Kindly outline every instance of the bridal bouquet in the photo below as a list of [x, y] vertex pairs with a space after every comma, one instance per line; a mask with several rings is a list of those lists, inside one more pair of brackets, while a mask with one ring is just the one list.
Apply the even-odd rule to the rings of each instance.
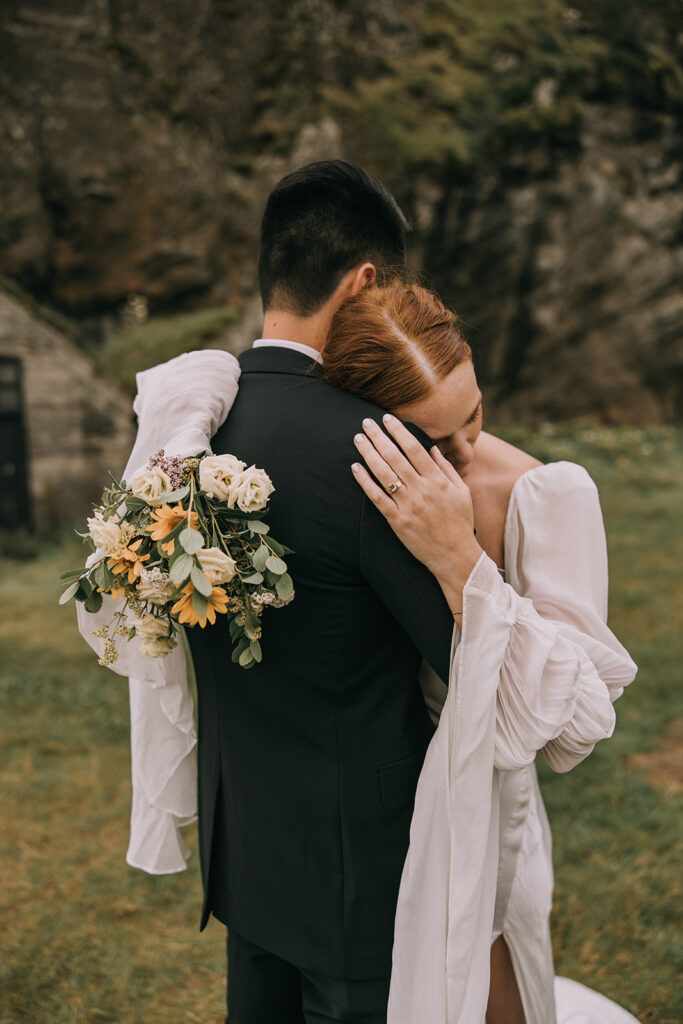
[[99, 664], [110, 665], [118, 658], [116, 638], [139, 638], [141, 653], [154, 657], [165, 657], [177, 644], [178, 624], [203, 627], [226, 614], [233, 646], [232, 660], [246, 669], [261, 661], [261, 617], [265, 606], [282, 607], [291, 601], [295, 591], [283, 557], [292, 551], [271, 537], [265, 516], [273, 484], [264, 470], [247, 466], [233, 455], [165, 456], [163, 448], [127, 481], [113, 481], [87, 521], [88, 532], [80, 535], [93, 544], [94, 553], [83, 568], [66, 573], [60, 578], [72, 580], [60, 597], [61, 605], [72, 599], [83, 602], [87, 612], [100, 612], [104, 594], [123, 601], [110, 622], [92, 631], [105, 642]]

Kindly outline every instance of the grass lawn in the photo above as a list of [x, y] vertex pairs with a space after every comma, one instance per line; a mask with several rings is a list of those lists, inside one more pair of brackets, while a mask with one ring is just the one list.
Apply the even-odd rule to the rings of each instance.
[[[82, 550], [78, 538], [66, 535], [40, 544], [35, 558], [17, 558], [15, 548], [0, 561], [0, 652], [3, 814], [0, 818], [0, 901], [4, 923], [0, 937], [0, 1024], [56, 1024], [218, 1022], [224, 1017], [224, 929], [215, 922], [199, 935], [200, 886], [194, 829], [185, 830], [193, 852], [189, 872], [154, 879], [125, 865], [130, 795], [126, 681], [99, 667], [75, 629], [73, 607], [58, 608], [59, 573], [78, 564]], [[641, 666], [638, 680], [619, 702], [616, 735], [570, 775], [555, 776], [543, 769], [542, 783], [554, 833], [556, 877], [554, 930], [557, 970], [597, 988], [632, 1011], [643, 1023], [676, 1024], [681, 1020], [682, 941], [674, 912], [680, 897], [680, 817], [683, 786], [676, 754], [683, 744], [681, 552], [680, 510], [683, 506], [683, 431], [585, 428], [502, 432], [543, 459], [570, 459], [584, 463], [599, 485], [606, 519], [611, 559], [611, 625]]]

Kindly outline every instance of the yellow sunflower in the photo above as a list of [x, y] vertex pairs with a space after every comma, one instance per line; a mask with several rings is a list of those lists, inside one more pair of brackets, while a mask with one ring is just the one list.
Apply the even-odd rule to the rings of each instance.
[[[146, 528], [155, 542], [161, 541], [181, 522], [187, 519], [187, 512], [179, 501], [174, 507], [164, 504], [151, 512], [153, 523]], [[166, 552], [169, 557], [175, 552], [175, 541], [171, 540], [160, 546]], [[193, 529], [198, 529], [198, 512], [192, 511], [190, 524]]]
[[188, 582], [182, 590], [182, 596], [172, 607], [171, 612], [177, 616], [179, 623], [191, 626], [199, 624], [201, 628], [205, 627], [207, 620], [213, 625], [216, 620], [216, 614], [227, 614], [228, 595], [222, 587], [213, 587], [211, 594], [206, 599], [206, 610], [204, 616], [198, 615], [192, 604], [192, 595], [194, 588], [192, 583]]
[[150, 554], [141, 555], [138, 550], [143, 541], [140, 537], [137, 541], [116, 551], [113, 557], [108, 560], [108, 564], [114, 574], [127, 574], [128, 583], [132, 585], [140, 576], [144, 562], [150, 558]]

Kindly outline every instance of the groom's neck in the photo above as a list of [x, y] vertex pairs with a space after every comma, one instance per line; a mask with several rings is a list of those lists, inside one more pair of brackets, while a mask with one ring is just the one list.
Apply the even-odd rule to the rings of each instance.
[[304, 317], [286, 311], [270, 310], [265, 310], [262, 337], [267, 338], [295, 341], [309, 346], [322, 352], [332, 319], [332, 311], [324, 307], [311, 316]]

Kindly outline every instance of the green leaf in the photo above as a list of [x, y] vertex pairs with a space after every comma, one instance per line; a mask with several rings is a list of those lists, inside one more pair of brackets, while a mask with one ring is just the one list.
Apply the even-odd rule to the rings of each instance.
[[79, 590], [80, 582], [81, 581], [77, 580], [68, 586], [62, 593], [59, 599], [59, 604], [62, 605], [68, 602], [76, 593]]
[[[93, 590], [92, 585], [87, 576], [82, 576], [79, 582], [79, 591], [82, 596], [76, 598], [80, 600], [86, 600], [91, 594]], [[121, 576], [122, 580], [126, 578], [125, 576]]]
[[189, 493], [190, 487], [189, 483], [180, 488], [169, 492], [164, 492], [159, 496], [159, 500], [164, 503], [182, 500]]
[[84, 603], [85, 610], [91, 613], [95, 613], [99, 611], [102, 606], [103, 600], [102, 594], [97, 591], [92, 591], [92, 592]]
[[286, 573], [287, 569], [286, 563], [281, 559], [274, 555], [272, 555], [267, 558], [266, 564], [267, 568], [276, 575], [280, 575]]
[[111, 573], [107, 568], [105, 564], [101, 562], [90, 574], [90, 580], [104, 590], [109, 589]]
[[142, 499], [132, 495], [130, 495], [125, 499], [125, 503], [128, 509], [132, 511], [139, 510], [147, 507], [147, 502]]
[[240, 655], [238, 661], [241, 666], [246, 668], [253, 664], [255, 660], [250, 648], [246, 648]]
[[249, 646], [249, 650], [251, 653], [255, 661], [260, 663], [262, 660], [262, 653], [261, 646], [258, 640], [252, 640]]
[[213, 587], [211, 582], [203, 571], [198, 566], [194, 565], [191, 571], [190, 577], [196, 591], [205, 597], [209, 597], [211, 595]]
[[83, 568], [79, 568], [78, 570], [72, 570], [62, 574], [59, 578], [63, 580], [71, 578], [72, 579], [76, 577], [80, 577], [81, 573], [83, 572]]
[[266, 569], [267, 562], [270, 556], [269, 548], [265, 544], [261, 544], [252, 558], [252, 564], [257, 571], [262, 572]]
[[242, 653], [249, 648], [250, 642], [248, 638], [242, 636], [235, 646], [235, 647], [232, 653], [232, 660], [235, 664], [239, 659]]
[[201, 617], [205, 617], [207, 604], [206, 599], [197, 590], [193, 590], [191, 600], [194, 611]]
[[256, 572], [247, 577], [242, 577], [242, 582], [246, 583], [255, 584], [259, 584], [263, 582], [263, 576], [260, 572]]
[[249, 527], [253, 534], [267, 534], [271, 528], [267, 524], [261, 521], [257, 520], [249, 520]]
[[251, 640], [255, 639], [255, 635], [260, 626], [260, 622], [258, 617], [251, 608], [247, 607], [245, 611], [245, 622], [242, 628], [247, 637]]
[[200, 532], [189, 527], [185, 527], [179, 535], [178, 539], [180, 544], [188, 554], [192, 554], [204, 547], [204, 538]]
[[189, 555], [185, 553], [174, 559], [169, 574], [172, 582], [179, 585], [189, 577], [194, 564], [194, 559]]
[[276, 555], [281, 556], [284, 554], [284, 549], [282, 545], [278, 542], [269, 537], [268, 544], [271, 549]]
[[289, 600], [294, 592], [293, 580], [289, 574], [285, 573], [278, 580], [275, 586], [276, 592], [279, 598], [284, 601]]

